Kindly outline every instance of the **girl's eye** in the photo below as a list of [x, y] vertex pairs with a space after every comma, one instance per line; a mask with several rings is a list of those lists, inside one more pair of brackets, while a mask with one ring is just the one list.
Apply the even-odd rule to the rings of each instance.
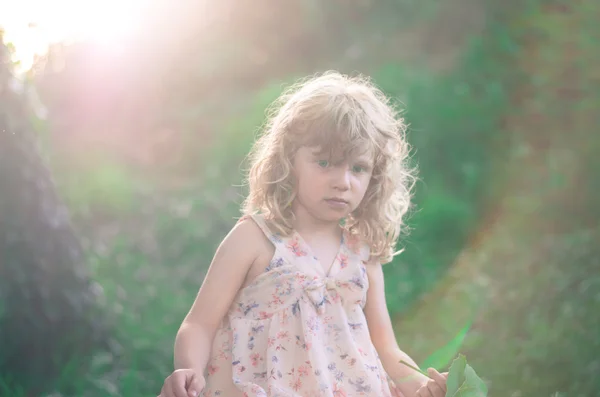
[[367, 168], [361, 165], [354, 165], [352, 169], [353, 172], [358, 173], [365, 172]]
[[322, 168], [326, 168], [329, 164], [330, 163], [326, 160], [320, 160], [316, 163]]

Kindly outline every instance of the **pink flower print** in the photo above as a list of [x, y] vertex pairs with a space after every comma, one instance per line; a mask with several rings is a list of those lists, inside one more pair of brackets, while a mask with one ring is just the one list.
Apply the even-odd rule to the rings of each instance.
[[276, 295], [277, 294], [272, 294], [272, 298], [274, 298], [268, 303], [269, 307], [275, 306], [276, 307], [284, 303], [280, 296]]
[[324, 316], [322, 319], [323, 324], [331, 324], [334, 319], [333, 316]]
[[289, 314], [288, 310], [283, 310], [285, 311], [281, 312], [280, 319], [279, 324], [280, 322], [280, 326], [283, 327], [288, 324], [291, 316]]
[[302, 386], [302, 382], [300, 378], [296, 378], [293, 382], [290, 383], [290, 385], [295, 391], [299, 391]]
[[334, 291], [334, 292], [330, 294], [331, 303], [336, 303], [341, 302], [341, 295], [336, 291]]
[[272, 314], [265, 312], [267, 311], [262, 311], [260, 312], [259, 313], [259, 318], [262, 320], [268, 319], [272, 317]]
[[214, 365], [209, 365], [207, 369], [209, 375], [212, 375], [219, 371], [219, 367]]
[[268, 345], [269, 347], [273, 347], [275, 345], [276, 339], [275, 337], [269, 337], [268, 340]]
[[300, 284], [304, 284], [306, 281], [308, 277], [303, 273], [296, 273], [294, 276], [296, 282]]
[[259, 361], [262, 361], [261, 357], [259, 353], [252, 353], [250, 357], [252, 366], [256, 367], [259, 363]]
[[338, 259], [340, 264], [340, 268], [343, 269], [347, 267], [348, 263], [348, 256], [344, 254], [340, 253], [338, 256]]
[[334, 385], [333, 392], [333, 396], [336, 397], [347, 397], [347, 394], [343, 388], [336, 382]]
[[279, 331], [277, 335], [277, 339], [288, 339], [289, 341], [289, 331]]
[[282, 350], [287, 351], [287, 350], [282, 344], [278, 344], [275, 349], [277, 351]]
[[[306, 351], [309, 351], [311, 347], [311, 343], [306, 341], [306, 340], [299, 338], [301, 337], [297, 335], [296, 338], [296, 345], [300, 347]], [[311, 365], [310, 364], [309, 361], [307, 364]]]
[[346, 240], [346, 244], [350, 249], [353, 253], [358, 254], [360, 250], [360, 239], [358, 235], [349, 235]]
[[306, 365], [301, 365], [298, 369], [298, 373], [300, 377], [305, 376], [307, 376], [309, 372], [309, 370]]
[[227, 360], [228, 358], [228, 349], [219, 349], [219, 351], [217, 356], [220, 360], [221, 359]]
[[[252, 396], [261, 397], [266, 397], [266, 395], [260, 386], [255, 384], [251, 388]], [[250, 397], [250, 396], [246, 391], [244, 394], [244, 397]]]
[[300, 246], [300, 242], [296, 238], [286, 245], [292, 252], [295, 256], [299, 257], [306, 256], [307, 254]]

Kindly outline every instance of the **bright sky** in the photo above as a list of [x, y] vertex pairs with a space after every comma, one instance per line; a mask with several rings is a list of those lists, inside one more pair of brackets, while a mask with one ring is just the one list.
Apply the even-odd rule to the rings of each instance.
[[51, 43], [61, 41], [69, 41], [81, 39], [93, 40], [105, 44], [110, 47], [117, 47], [138, 28], [143, 11], [153, 1], [149, 0], [0, 0], [0, 26], [5, 32], [5, 41], [14, 44], [16, 51], [16, 60], [21, 62], [21, 70], [30, 69], [35, 54], [43, 54]]

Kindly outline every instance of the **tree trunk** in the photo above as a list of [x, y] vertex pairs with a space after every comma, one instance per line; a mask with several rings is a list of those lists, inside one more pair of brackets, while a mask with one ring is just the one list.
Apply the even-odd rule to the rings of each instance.
[[104, 340], [106, 325], [98, 305], [101, 288], [91, 281], [85, 267], [85, 262], [81, 246], [70, 224], [67, 210], [58, 197], [50, 173], [38, 151], [36, 137], [32, 130], [31, 115], [23, 97], [12, 88], [13, 83], [7, 49], [2, 44], [0, 35], [0, 144], [0, 373], [3, 381], [10, 380], [31, 393], [37, 393], [47, 388], [67, 364], [82, 366], [88, 354]]

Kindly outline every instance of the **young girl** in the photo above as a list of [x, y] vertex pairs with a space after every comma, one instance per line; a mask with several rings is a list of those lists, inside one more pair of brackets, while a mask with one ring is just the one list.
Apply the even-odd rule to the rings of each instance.
[[298, 85], [281, 97], [281, 104], [251, 152], [252, 165], [248, 177], [249, 193], [243, 209], [244, 215], [219, 246], [196, 300], [177, 334], [175, 346], [175, 371], [164, 382], [160, 397], [224, 396], [319, 397], [373, 396], [444, 397], [446, 388], [446, 375], [429, 368], [431, 380], [402, 364], [401, 360], [417, 366], [397, 345], [385, 300], [382, 264], [390, 261], [409, 202], [414, 178], [408, 164], [408, 146], [403, 137], [405, 126], [383, 94], [366, 79], [329, 72]]

